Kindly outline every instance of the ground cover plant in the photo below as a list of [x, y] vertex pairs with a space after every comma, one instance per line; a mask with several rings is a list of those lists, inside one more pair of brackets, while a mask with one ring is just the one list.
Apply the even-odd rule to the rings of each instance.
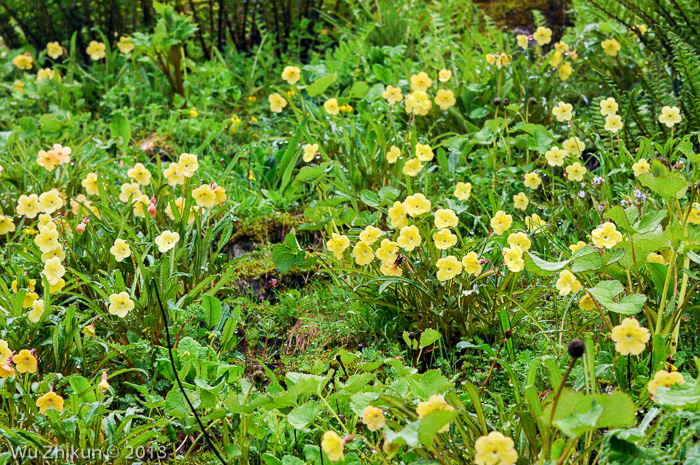
[[60, 1], [35, 11], [14, 2], [0, 2], [2, 46], [0, 64], [0, 463], [231, 463], [276, 465], [378, 463], [511, 464], [699, 464], [700, 390], [698, 356], [700, 233], [699, 49], [696, 5], [689, 1], [602, 1], [516, 5], [527, 17], [503, 18], [497, 13], [516, 7], [508, 2], [345, 0], [334, 2], [144, 2], [137, 12], [116, 1], [109, 12], [85, 2], [88, 21], [76, 23], [75, 10], [63, 17], [63, 29], [37, 30], [44, 14], [54, 18], [64, 9]]

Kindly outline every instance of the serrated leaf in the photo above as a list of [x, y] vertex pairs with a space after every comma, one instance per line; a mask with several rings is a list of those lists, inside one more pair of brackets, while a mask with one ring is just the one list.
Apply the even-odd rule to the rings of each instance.
[[440, 339], [440, 333], [434, 329], [428, 328], [421, 334], [420, 339], [420, 345], [422, 349], [429, 346]]
[[440, 430], [451, 422], [457, 415], [457, 411], [442, 411], [438, 410], [432, 412], [420, 420], [419, 430], [418, 435], [420, 443], [426, 446], [430, 446], [433, 442], [436, 436]]
[[630, 294], [621, 299], [617, 303], [614, 299], [617, 295], [623, 292], [624, 288], [620, 282], [615, 280], [600, 281], [596, 286], [586, 289], [594, 299], [600, 303], [603, 307], [609, 311], [626, 315], [633, 315], [640, 312], [646, 300], [646, 296], [642, 294]]

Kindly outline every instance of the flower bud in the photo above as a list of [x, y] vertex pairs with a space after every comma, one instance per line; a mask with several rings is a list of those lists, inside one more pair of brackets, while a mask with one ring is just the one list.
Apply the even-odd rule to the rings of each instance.
[[573, 358], [576, 359], [580, 358], [584, 353], [585, 351], [585, 346], [584, 342], [580, 339], [575, 339], [570, 342], [567, 350], [569, 355]]

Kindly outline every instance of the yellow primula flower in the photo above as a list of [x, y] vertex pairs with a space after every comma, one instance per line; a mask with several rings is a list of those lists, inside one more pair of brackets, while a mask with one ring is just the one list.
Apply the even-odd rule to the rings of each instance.
[[525, 211], [529, 203], [529, 200], [524, 192], [517, 193], [519, 194], [513, 196], [514, 207], [521, 210]]
[[33, 62], [33, 57], [28, 53], [30, 52], [25, 52], [25, 54], [19, 54], [13, 58], [12, 63], [19, 69], [24, 70], [28, 70], [32, 68]]
[[99, 192], [98, 182], [98, 178], [97, 174], [93, 172], [88, 174], [85, 179], [81, 180], [81, 185], [85, 188], [87, 195], [97, 195]]
[[32, 305], [32, 310], [28, 312], [27, 316], [29, 320], [33, 323], [38, 322], [43, 314], [45, 309], [45, 304], [43, 299], [36, 299]]
[[407, 210], [403, 203], [398, 201], [395, 201], [392, 207], [388, 211], [388, 215], [391, 221], [391, 226], [396, 229], [402, 228], [408, 224], [407, 215], [408, 215]]
[[326, 431], [323, 435], [321, 443], [321, 448], [325, 451], [328, 458], [331, 462], [336, 462], [344, 459], [343, 452], [343, 440], [338, 434], [333, 431]]
[[109, 296], [109, 305], [108, 310], [110, 314], [118, 316], [121, 318], [123, 318], [130, 312], [135, 308], [135, 304], [128, 293], [123, 291], [118, 294], [113, 294]]
[[438, 76], [439, 81], [444, 83], [449, 81], [450, 80], [452, 75], [452, 71], [445, 69], [443, 69], [439, 71]]
[[471, 196], [472, 184], [468, 182], [466, 183], [462, 182], [458, 182], [455, 187], [454, 194], [457, 199], [464, 201], [468, 200]]
[[18, 200], [18, 204], [16, 208], [16, 213], [25, 217], [31, 219], [35, 218], [41, 211], [39, 203], [39, 197], [35, 194], [28, 195], [21, 195]]
[[524, 182], [525, 186], [529, 188], [534, 190], [538, 189], [542, 182], [540, 176], [535, 172], [531, 172], [524, 175]]
[[397, 243], [385, 238], [382, 241], [380, 246], [375, 253], [377, 258], [382, 261], [382, 265], [388, 265], [392, 264], [396, 262], [399, 250], [398, 242]]
[[441, 110], [446, 111], [457, 103], [454, 94], [451, 90], [443, 89], [439, 89], [436, 94], [434, 99], [436, 104]]
[[413, 250], [420, 245], [422, 240], [419, 229], [416, 226], [412, 225], [410, 226], [405, 226], [401, 228], [399, 237], [397, 240], [397, 244], [402, 248], [408, 252]]
[[270, 110], [275, 113], [281, 113], [287, 105], [287, 100], [278, 93], [273, 93], [268, 97], [268, 101], [270, 106]]
[[57, 59], [61, 56], [63, 55], [64, 51], [63, 47], [58, 43], [60, 42], [51, 42], [47, 43], [47, 55], [51, 57], [53, 60]]
[[122, 202], [128, 202], [130, 197], [134, 201], [143, 195], [140, 190], [140, 187], [138, 183], [123, 183], [120, 188], [120, 193], [119, 200]]
[[614, 327], [611, 335], [612, 339], [615, 343], [615, 350], [621, 355], [639, 355], [644, 351], [645, 345], [651, 337], [649, 330], [640, 326], [639, 322], [634, 318], [629, 317], [624, 319], [620, 325]]
[[634, 174], [635, 178], [643, 174], [646, 174], [650, 172], [651, 167], [647, 160], [645, 159], [640, 159], [640, 160], [633, 164], [632, 167]]
[[131, 251], [130, 247], [128, 243], [122, 239], [119, 238], [114, 241], [114, 245], [110, 248], [110, 252], [115, 258], [117, 262], [122, 262], [126, 258], [127, 258], [131, 255]]
[[352, 254], [355, 259], [356, 263], [361, 266], [364, 266], [370, 263], [375, 259], [374, 254], [371, 248], [367, 244], [363, 242], [358, 242], [352, 250]]
[[210, 184], [204, 184], [199, 187], [192, 190], [192, 196], [196, 203], [200, 208], [210, 208], [214, 206], [216, 202], [216, 195], [213, 190]]
[[331, 98], [324, 103], [324, 108], [327, 113], [334, 116], [338, 114], [340, 110], [339, 107], [338, 103], [336, 98]]
[[319, 148], [318, 144], [305, 144], [303, 148], [304, 149], [303, 160], [304, 162], [309, 163], [315, 159]]
[[121, 36], [119, 42], [118, 40], [117, 46], [121, 53], [127, 55], [131, 53], [135, 49], [135, 45], [130, 37], [126, 36]]
[[359, 240], [365, 244], [370, 245], [377, 241], [381, 237], [383, 233], [380, 229], [373, 226], [369, 224], [359, 235]]
[[583, 177], [588, 170], [578, 162], [576, 162], [566, 168], [567, 178], [570, 181], [575, 181], [579, 182], [583, 181]]
[[611, 38], [612, 39], [607, 39], [601, 42], [601, 46], [605, 54], [613, 57], [617, 56], [619, 51], [620, 51], [621, 47], [620, 43], [616, 40]]
[[434, 154], [432, 149], [429, 145], [425, 144], [416, 144], [415, 151], [416, 149], [416, 158], [423, 162], [429, 162], [434, 158]]
[[569, 62], [565, 62], [558, 68], [557, 73], [560, 80], [564, 81], [569, 79], [573, 72], [573, 68]]
[[481, 273], [482, 269], [478, 255], [472, 251], [463, 257], [462, 262], [465, 271], [470, 274], [477, 276]]
[[603, 116], [612, 116], [617, 114], [618, 109], [618, 105], [616, 101], [612, 96], [608, 98], [600, 101], [600, 114]]
[[152, 176], [149, 170], [141, 163], [137, 163], [135, 166], [127, 171], [127, 175], [134, 180], [140, 185], [144, 186], [149, 185]]
[[516, 36], [516, 38], [517, 46], [524, 50], [526, 50], [529, 46], [529, 40], [528, 36], [523, 34], [520, 34]]
[[35, 244], [39, 247], [42, 253], [46, 253], [50, 251], [59, 247], [58, 238], [58, 231], [54, 229], [47, 227], [43, 227], [40, 233], [34, 239]]
[[103, 58], [105, 58], [106, 54], [106, 44], [92, 40], [89, 44], [86, 50], [87, 53], [93, 61], [97, 61]]
[[605, 122], [604, 129], [609, 131], [613, 133], [617, 133], [621, 129], [622, 129], [624, 125], [620, 115], [613, 115], [611, 116], [607, 116]]
[[562, 147], [565, 152], [569, 155], [573, 154], [577, 156], [582, 154], [585, 149], [585, 145], [579, 138], [574, 136], [566, 140], [562, 143]]
[[432, 85], [432, 81], [425, 72], [421, 72], [416, 75], [412, 75], [410, 78], [411, 84], [411, 89], [414, 91], [419, 91], [424, 92], [428, 90]]
[[362, 416], [362, 423], [366, 425], [369, 430], [373, 432], [381, 429], [385, 426], [386, 420], [384, 416], [383, 410], [372, 406], [368, 406], [364, 408]]
[[452, 233], [449, 229], [442, 229], [434, 233], [432, 237], [436, 248], [440, 250], [446, 250], [453, 246], [457, 243], [457, 236]]
[[417, 193], [407, 197], [404, 202], [404, 205], [409, 216], [414, 218], [423, 214], [430, 212], [432, 206], [430, 201], [421, 193]]
[[568, 270], [564, 270], [560, 272], [558, 280], [556, 282], [555, 286], [559, 292], [559, 296], [565, 296], [572, 292], [574, 293], [578, 292], [581, 288], [581, 283], [576, 279], [575, 275]]
[[48, 409], [53, 407], [55, 409], [60, 413], [64, 410], [64, 402], [63, 398], [52, 391], [51, 391], [46, 394], [40, 397], [36, 401], [36, 406], [38, 407], [41, 414], [44, 414]]
[[616, 228], [615, 223], [607, 222], [600, 227], [593, 230], [591, 234], [593, 244], [597, 247], [610, 249], [618, 243], [622, 241], [622, 235]]
[[528, 237], [524, 232], [519, 232], [517, 233], [512, 233], [508, 236], [507, 241], [510, 246], [516, 246], [520, 248], [523, 252], [529, 250], [531, 246], [531, 241]]
[[579, 241], [575, 244], [573, 244], [569, 246], [569, 247], [572, 252], [573, 253], [587, 245], [586, 243], [582, 241]]
[[282, 79], [286, 81], [288, 84], [293, 85], [297, 83], [300, 79], [301, 75], [301, 69], [295, 66], [288, 66], [284, 68], [284, 69], [281, 75]]
[[476, 456], [475, 454], [475, 465], [514, 465], [518, 459], [518, 455], [514, 447], [514, 443], [512, 439], [503, 435], [499, 432], [493, 431], [486, 436], [482, 436], [475, 443]]
[[438, 280], [442, 282], [449, 280], [453, 278], [461, 273], [463, 268], [462, 263], [455, 256], [450, 255], [446, 257], [439, 259], [436, 263], [438, 270], [436, 275]]
[[647, 255], [646, 260], [647, 262], [651, 263], [655, 263], [663, 265], [667, 265], [666, 261], [662, 255], [652, 252]]
[[402, 169], [402, 173], [407, 176], [411, 177], [415, 177], [422, 171], [424, 167], [419, 159], [415, 158], [413, 159], [407, 160]]
[[580, 309], [588, 311], [595, 309], [596, 306], [594, 301], [588, 293], [587, 292], [581, 300], [580, 300], [578, 305]]
[[58, 283], [59, 279], [63, 277], [66, 271], [64, 266], [62, 265], [61, 261], [57, 256], [46, 261], [44, 265], [44, 269], [42, 273], [47, 279], [50, 285], [54, 285]]
[[682, 374], [674, 371], [670, 373], [665, 370], [660, 370], [655, 374], [653, 379], [648, 383], [647, 388], [648, 391], [652, 396], [656, 394], [658, 387], [669, 387], [675, 384], [682, 384], [685, 382]]
[[338, 234], [336, 233], [332, 233], [332, 239], [328, 240], [326, 246], [328, 250], [334, 253], [336, 259], [340, 260], [343, 256], [343, 252], [348, 248], [350, 244], [350, 240], [347, 236]]
[[449, 209], [439, 209], [435, 211], [434, 217], [435, 215], [434, 223], [437, 229], [442, 229], [452, 227], [457, 227], [459, 220], [456, 214], [453, 210]]
[[661, 113], [658, 118], [661, 123], [666, 125], [669, 128], [673, 128], [675, 124], [680, 123], [681, 119], [680, 110], [678, 107], [674, 107], [664, 106], [661, 111]]
[[388, 163], [392, 164], [396, 163], [401, 156], [401, 152], [399, 148], [395, 146], [392, 145], [389, 151], [386, 155], [386, 160], [387, 158]]
[[539, 46], [543, 46], [550, 43], [552, 39], [552, 31], [550, 28], [539, 26], [533, 34], [533, 38]]
[[9, 347], [8, 341], [0, 340], [0, 365], [5, 365], [8, 361], [13, 352]]
[[393, 104], [399, 102], [403, 100], [403, 96], [400, 88], [388, 85], [385, 90], [382, 94], [382, 96], [389, 104]]
[[560, 102], [552, 109], [552, 114], [556, 117], [559, 122], [570, 121], [573, 116], [573, 106], [568, 103]]
[[155, 238], [155, 243], [161, 253], [165, 253], [172, 249], [176, 246], [179, 241], [180, 237], [179, 233], [166, 230], [161, 233], [160, 235]]
[[[445, 411], [450, 412], [454, 411], [454, 407], [447, 403], [443, 395], [433, 395], [425, 402], [421, 402], [417, 405], [416, 412], [421, 420], [430, 414], [436, 411]], [[442, 428], [437, 432], [446, 432], [449, 428], [449, 423]]]
[[507, 214], [503, 211], [499, 210], [493, 218], [491, 219], [490, 224], [493, 229], [495, 234], [500, 235], [510, 228], [512, 224], [512, 216]]
[[4, 235], [15, 231], [16, 227], [12, 218], [4, 215], [0, 214], [0, 235]]
[[12, 361], [15, 365], [17, 372], [22, 373], [36, 373], [38, 365], [36, 359], [30, 350], [23, 349], [18, 354], [13, 357]]
[[563, 166], [567, 153], [563, 150], [558, 147], [554, 146], [549, 150], [545, 153], [545, 157], [549, 165], [553, 167], [558, 166]]
[[519, 272], [523, 270], [525, 266], [524, 261], [522, 257], [523, 252], [521, 248], [517, 246], [511, 246], [503, 249], [503, 254], [505, 263], [508, 269], [512, 272]]

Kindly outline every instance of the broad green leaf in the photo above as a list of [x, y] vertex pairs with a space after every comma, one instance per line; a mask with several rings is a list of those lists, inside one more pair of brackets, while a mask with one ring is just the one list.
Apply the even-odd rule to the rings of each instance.
[[287, 416], [287, 421], [296, 429], [305, 429], [314, 419], [320, 408], [318, 403], [312, 400], [309, 400], [304, 404], [293, 409]]
[[419, 421], [419, 437], [420, 443], [426, 446], [431, 446], [435, 438], [435, 437], [441, 429], [447, 425], [457, 416], [457, 412], [453, 410], [454, 411], [436, 411], [432, 412], [420, 420]]
[[581, 413], [575, 412], [560, 420], [554, 421], [555, 426], [572, 439], [576, 438], [588, 431], [592, 431], [596, 429], [596, 424], [603, 413], [604, 408], [593, 399], [590, 408], [586, 411]]
[[294, 234], [294, 230], [286, 235], [284, 242], [280, 244], [277, 244], [273, 250], [273, 261], [282, 273], [285, 273], [294, 266], [302, 266], [305, 262], [305, 253], [299, 246]]
[[672, 173], [663, 177], [657, 177], [650, 174], [642, 174], [637, 178], [641, 184], [658, 194], [666, 200], [679, 199], [684, 196], [688, 188], [688, 183], [683, 176], [677, 173]]
[[600, 281], [596, 286], [586, 289], [591, 295], [596, 300], [606, 309], [613, 312], [628, 315], [633, 315], [640, 312], [646, 300], [646, 296], [642, 294], [632, 294], [628, 295], [616, 302], [614, 298], [625, 290], [620, 282], [615, 280]]
[[315, 97], [323, 93], [335, 82], [337, 78], [337, 74], [333, 73], [319, 78], [310, 85], [306, 87], [307, 94], [311, 97]]
[[440, 333], [432, 328], [428, 328], [421, 334], [420, 339], [420, 347], [424, 348], [429, 346], [440, 339]]
[[219, 299], [213, 296], [209, 295], [203, 295], [202, 298], [202, 305], [204, 313], [204, 320], [208, 327], [212, 329], [218, 324], [221, 319], [222, 311], [222, 305]]

